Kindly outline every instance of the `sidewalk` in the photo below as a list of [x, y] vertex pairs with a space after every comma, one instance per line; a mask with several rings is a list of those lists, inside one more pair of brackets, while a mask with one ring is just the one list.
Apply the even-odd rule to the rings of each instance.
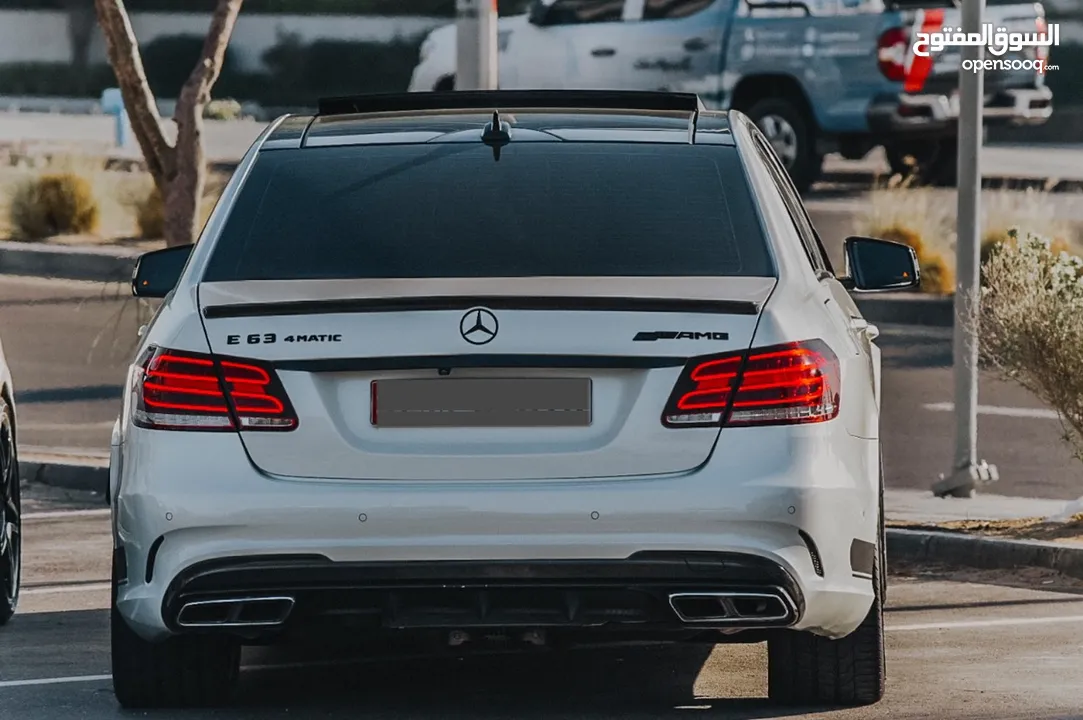
[[1067, 505], [1067, 501], [979, 494], [972, 498], [937, 498], [929, 491], [907, 490], [889, 490], [885, 490], [885, 513], [887, 522], [939, 523], [968, 520], [1010, 520], [1028, 518], [1044, 518], [1060, 514]]

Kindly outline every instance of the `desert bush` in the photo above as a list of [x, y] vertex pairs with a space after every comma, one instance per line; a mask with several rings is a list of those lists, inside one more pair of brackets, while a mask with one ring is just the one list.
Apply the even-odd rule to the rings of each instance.
[[229, 121], [242, 119], [243, 111], [241, 104], [237, 101], [232, 99], [223, 99], [221, 100], [213, 100], [204, 108], [204, 118], [216, 120], [227, 120]]
[[76, 173], [55, 173], [45, 175], [25, 181], [16, 187], [10, 202], [10, 224], [16, 239], [27, 240], [39, 240], [58, 235], [88, 233], [97, 230], [100, 214], [100, 207], [91, 182]]
[[157, 187], [152, 185], [146, 193], [134, 201], [133, 206], [136, 222], [140, 238], [147, 240], [155, 240], [164, 238], [164, 209], [162, 196]]
[[1050, 239], [1031, 234], [1021, 237], [1013, 232], [1010, 241], [1001, 245], [985, 265], [986, 284], [982, 289], [979, 312], [972, 319], [979, 334], [981, 357], [988, 363], [1033, 393], [1056, 411], [1061, 420], [1064, 436], [1078, 459], [1083, 459], [1083, 350], [1083, 259], [1065, 252], [1054, 252]]

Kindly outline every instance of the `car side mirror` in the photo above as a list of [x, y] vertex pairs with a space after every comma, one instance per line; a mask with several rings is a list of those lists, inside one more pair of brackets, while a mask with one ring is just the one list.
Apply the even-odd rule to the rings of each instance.
[[866, 237], [848, 237], [844, 243], [847, 274], [842, 280], [847, 289], [862, 292], [885, 292], [912, 289], [920, 286], [920, 267], [914, 249], [907, 244]]
[[132, 292], [134, 296], [144, 298], [164, 298], [175, 288], [184, 270], [194, 245], [185, 245], [154, 251], [140, 256], [134, 269], [132, 281]]
[[544, 0], [534, 0], [530, 7], [528, 19], [531, 24], [540, 27], [544, 27], [548, 24], [550, 5]]

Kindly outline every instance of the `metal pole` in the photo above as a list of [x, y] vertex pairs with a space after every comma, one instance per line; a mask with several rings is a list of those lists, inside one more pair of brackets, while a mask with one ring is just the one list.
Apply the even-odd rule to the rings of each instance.
[[463, 90], [483, 90], [496, 89], [498, 85], [498, 23], [497, 0], [457, 0], [457, 64], [455, 88]]
[[[984, 69], [984, 47], [979, 45], [964, 46], [961, 56], [958, 137], [958, 171], [956, 272], [957, 282], [954, 304], [955, 320], [953, 338], [954, 365], [955, 453], [952, 473], [942, 476], [932, 487], [937, 496], [970, 497], [978, 485], [997, 480], [997, 468], [977, 459], [978, 352], [979, 348], [974, 319], [980, 308], [981, 149], [983, 141]], [[985, 0], [962, 0], [962, 33], [982, 35]]]

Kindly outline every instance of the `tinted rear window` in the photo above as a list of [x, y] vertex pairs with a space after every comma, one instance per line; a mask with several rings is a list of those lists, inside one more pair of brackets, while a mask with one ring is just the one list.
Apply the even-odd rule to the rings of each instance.
[[733, 147], [678, 144], [587, 144], [560, 142], [514, 142], [504, 148], [497, 163], [489, 146], [473, 142], [267, 151], [260, 156], [215, 247], [204, 281], [315, 279], [564, 276], [775, 276], [737, 153]]

